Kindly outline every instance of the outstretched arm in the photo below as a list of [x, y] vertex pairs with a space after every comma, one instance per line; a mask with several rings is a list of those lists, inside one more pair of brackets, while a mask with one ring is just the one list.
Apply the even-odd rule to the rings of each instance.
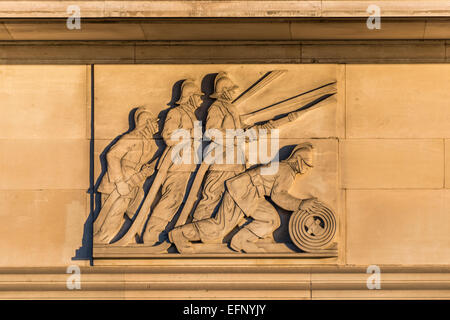
[[283, 170], [281, 167], [279, 172], [281, 173], [276, 179], [273, 186], [271, 194], [271, 198], [277, 205], [286, 210], [291, 211], [296, 211], [299, 207], [302, 201], [302, 199], [297, 198], [288, 193], [288, 190], [294, 182], [295, 177], [290, 174], [282, 174]]
[[274, 202], [279, 206], [284, 209], [288, 211], [295, 211], [301, 209], [306, 211], [313, 212], [322, 206], [317, 200], [318, 199], [314, 197], [303, 199], [297, 198], [289, 194], [285, 186], [290, 187], [294, 180], [292, 177], [292, 183], [282, 176], [279, 176], [275, 182], [272, 192], [271, 197]]

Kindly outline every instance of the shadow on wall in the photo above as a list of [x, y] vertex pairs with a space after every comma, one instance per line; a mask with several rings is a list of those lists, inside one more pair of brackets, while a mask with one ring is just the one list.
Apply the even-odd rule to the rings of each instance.
[[[101, 197], [101, 193], [98, 192], [98, 188], [107, 171], [107, 166], [106, 155], [122, 136], [129, 133], [135, 129], [136, 125], [134, 120], [137, 108], [133, 108], [128, 115], [129, 127], [127, 131], [119, 135], [109, 143], [99, 156], [102, 170], [96, 181], [94, 175], [94, 148], [93, 150], [94, 137], [92, 134], [91, 138], [90, 163], [90, 187], [87, 191], [90, 196], [90, 212], [88, 217], [84, 224], [82, 243], [81, 247], [75, 251], [75, 255], [71, 260], [91, 260], [92, 264], [93, 244], [93, 224], [99, 213], [102, 205]], [[208, 97], [213, 93], [214, 87], [214, 81], [217, 73], [211, 73], [204, 77], [201, 84], [201, 89], [205, 94], [202, 105], [196, 111], [197, 118], [204, 123], [206, 119], [207, 110], [214, 100]], [[158, 114], [159, 122], [159, 133], [162, 130], [168, 111], [172, 108], [176, 106], [176, 102], [181, 98], [181, 86], [184, 79], [176, 82], [172, 88], [172, 96], [167, 108], [163, 110]], [[155, 135], [154, 137], [158, 148], [158, 150], [150, 161], [160, 157], [165, 147], [164, 143], [160, 137]], [[133, 220], [126, 219], [124, 225], [117, 235], [113, 242], [122, 237], [130, 227]], [[153, 174], [144, 184], [145, 195], [147, 194], [153, 181], [155, 175]], [[188, 185], [186, 195], [189, 193], [193, 180], [193, 175]], [[166, 229], [170, 229], [175, 222], [169, 224]], [[92, 122], [91, 127], [91, 132], [94, 133], [94, 127]], [[139, 212], [142, 202], [136, 212]], [[94, 110], [94, 105], [91, 109]]]

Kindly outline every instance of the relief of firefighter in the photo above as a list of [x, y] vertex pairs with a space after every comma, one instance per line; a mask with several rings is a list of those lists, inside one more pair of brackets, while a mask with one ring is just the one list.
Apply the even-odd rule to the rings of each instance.
[[[259, 96], [259, 101], [264, 101], [264, 93], [282, 80], [288, 70], [275, 70], [266, 73], [247, 87], [242, 88], [229, 72], [217, 72], [211, 82], [212, 94], [202, 92], [199, 79], [193, 78], [182, 80], [176, 102], [162, 117], [145, 107], [134, 108], [132, 114], [133, 128], [113, 141], [104, 153], [105, 171], [99, 179], [97, 191], [101, 199], [93, 230], [94, 247], [145, 247], [149, 253], [198, 254], [264, 254], [327, 253], [336, 256], [338, 222], [335, 205], [310, 188], [301, 195], [292, 193], [292, 189], [302, 185], [310, 175], [320, 171], [323, 161], [322, 141], [316, 138], [290, 139], [288, 145], [280, 136], [286, 128], [305, 127], [310, 111], [328, 108], [330, 99], [336, 94], [336, 81], [323, 83], [312, 88], [299, 88], [295, 95], [278, 97], [275, 103], [256, 105], [252, 97]], [[202, 117], [198, 111], [207, 99], [206, 113]], [[324, 179], [317, 178], [317, 185], [324, 184]]]

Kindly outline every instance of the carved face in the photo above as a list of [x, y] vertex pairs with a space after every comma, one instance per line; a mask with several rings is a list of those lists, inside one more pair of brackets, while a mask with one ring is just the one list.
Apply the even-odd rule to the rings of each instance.
[[143, 127], [147, 125], [148, 121], [150, 121], [152, 117], [152, 115], [151, 114], [147, 112], [144, 112], [140, 114], [137, 119], [136, 127]]
[[216, 81], [215, 85], [215, 89], [217, 96], [216, 98], [218, 98], [225, 101], [232, 101], [235, 99], [236, 95], [236, 89], [239, 87], [233, 83], [227, 76], [222, 76]]
[[192, 95], [191, 95], [189, 99], [189, 103], [190, 103], [192, 107], [197, 108], [201, 105], [203, 101], [200, 95], [194, 94]]
[[137, 128], [142, 130], [147, 129], [151, 131], [152, 133], [156, 133], [158, 130], [158, 123], [159, 119], [157, 117], [156, 119], [151, 116], [153, 115], [147, 112], [145, 112], [138, 116], [136, 126]]
[[300, 174], [305, 174], [313, 167], [312, 163], [312, 159], [309, 159], [308, 162], [304, 159], [301, 157], [297, 157], [296, 165], [297, 171]]
[[159, 125], [158, 127], [159, 118], [155, 118], [157, 119], [147, 119], [146, 123], [146, 127], [150, 129], [152, 133], [154, 133], [158, 132], [159, 128], [158, 130]]
[[298, 174], [304, 174], [308, 172], [313, 166], [313, 154], [312, 150], [304, 149], [305, 148], [297, 150], [294, 156], [291, 160], [293, 165], [295, 169]]
[[228, 101], [233, 101], [235, 99], [236, 95], [236, 89], [233, 87], [229, 88], [225, 88], [222, 94], [223, 99], [227, 100]]

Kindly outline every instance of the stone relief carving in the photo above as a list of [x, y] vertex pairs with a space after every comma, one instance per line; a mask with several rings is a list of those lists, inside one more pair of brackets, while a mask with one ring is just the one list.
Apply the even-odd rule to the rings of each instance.
[[153, 138], [158, 129], [158, 125], [157, 121], [149, 111], [144, 108], [139, 108], [135, 113], [135, 120], [136, 128], [131, 132], [121, 137], [109, 151], [106, 156], [108, 168], [107, 175], [104, 176], [98, 188], [98, 192], [102, 193], [102, 207], [94, 225], [94, 238], [96, 243], [109, 243], [119, 231], [124, 221], [124, 213], [131, 219], [144, 197], [143, 185], [146, 179], [153, 174], [156, 160], [148, 163], [153, 157], [158, 148]]
[[[322, 107], [324, 101], [336, 93], [335, 83], [329, 83], [243, 115], [238, 107], [256, 94], [261, 94], [274, 80], [284, 75], [285, 70], [276, 70], [268, 73], [247, 89], [241, 91], [227, 72], [218, 72], [214, 82], [213, 102], [208, 108], [205, 124], [200, 127], [196, 112], [201, 104], [204, 94], [193, 79], [183, 80], [181, 87], [181, 96], [175, 107], [169, 110], [163, 124], [158, 128], [159, 119], [144, 107], [138, 108], [134, 117], [136, 128], [119, 139], [106, 154], [107, 171], [97, 190], [102, 196], [102, 207], [94, 223], [94, 247], [145, 247], [149, 253], [177, 252], [183, 254], [208, 253], [293, 253], [297, 252], [318, 253], [323, 252], [336, 253], [336, 243], [335, 238], [337, 223], [335, 214], [329, 206], [313, 195], [301, 198], [292, 196], [289, 191], [293, 184], [314, 168], [315, 148], [314, 143], [305, 142], [295, 145], [286, 160], [273, 159], [263, 160], [251, 156], [251, 145], [269, 140], [278, 144], [277, 130], [281, 130], [287, 123], [298, 122], [300, 126], [304, 115], [312, 110]], [[274, 239], [274, 232], [280, 227], [281, 221], [277, 207], [290, 212], [289, 227], [284, 238], [289, 240], [281, 242]], [[165, 147], [161, 155], [157, 156], [158, 147], [155, 141], [156, 136], [164, 141]], [[147, 194], [142, 186], [151, 175], [153, 180]], [[124, 221], [132, 222], [128, 230], [123, 230]], [[180, 143], [181, 132], [188, 138]]]

